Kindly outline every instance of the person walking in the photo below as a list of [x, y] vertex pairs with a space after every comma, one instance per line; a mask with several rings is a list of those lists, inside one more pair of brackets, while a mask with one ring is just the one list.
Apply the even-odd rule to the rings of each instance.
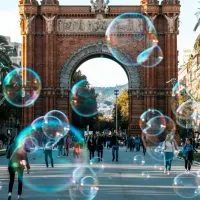
[[193, 158], [194, 160], [193, 156], [194, 148], [193, 150], [192, 141], [188, 138], [186, 138], [185, 144], [182, 151], [185, 162], [185, 168], [186, 172], [189, 172], [191, 170], [191, 166], [193, 162]]
[[131, 136], [129, 140], [130, 152], [134, 151], [135, 147], [135, 140], [134, 136]]
[[135, 139], [135, 145], [137, 153], [139, 150], [140, 152], [141, 139], [138, 134]]
[[143, 150], [143, 154], [145, 157], [146, 153], [147, 146], [146, 142], [146, 138], [143, 134], [141, 140], [141, 145]]
[[64, 155], [68, 156], [69, 154], [69, 152], [70, 146], [72, 142], [71, 136], [72, 135], [68, 134], [65, 139], [64, 144], [65, 149], [64, 154]]
[[64, 138], [65, 137], [61, 137], [57, 143], [58, 151], [58, 156], [56, 157], [61, 157], [63, 154]]
[[118, 162], [119, 147], [118, 137], [116, 133], [114, 133], [111, 138], [112, 152], [112, 160], [113, 162], [116, 158], [116, 162]]
[[100, 134], [97, 136], [97, 141], [96, 139], [97, 143], [97, 152], [98, 158], [99, 160], [97, 161], [102, 161], [103, 155], [104, 140], [103, 136]]
[[171, 170], [172, 160], [173, 162], [174, 154], [175, 150], [178, 150], [177, 145], [172, 135], [173, 134], [167, 134], [164, 142], [163, 143], [162, 148], [164, 152], [164, 173], [167, 173], [169, 175]]
[[49, 167], [48, 158], [49, 157], [51, 164], [52, 169], [54, 167], [54, 163], [53, 158], [52, 151], [54, 147], [54, 140], [50, 140], [49, 143], [48, 141], [44, 148], [45, 159], [45, 163], [47, 168]]
[[9, 180], [8, 199], [9, 200], [11, 200], [13, 187], [16, 173], [18, 174], [18, 200], [21, 200], [22, 198], [23, 180], [23, 173], [25, 168], [27, 169], [27, 173], [29, 173], [30, 167], [26, 150], [24, 144], [20, 146], [18, 144], [16, 140], [18, 139], [16, 138], [11, 143], [8, 149], [7, 156], [7, 157], [9, 160], [8, 164]]
[[90, 161], [93, 157], [94, 159], [94, 153], [96, 149], [96, 139], [94, 135], [95, 134], [93, 134], [89, 136], [87, 144], [88, 145], [88, 149], [90, 153]]

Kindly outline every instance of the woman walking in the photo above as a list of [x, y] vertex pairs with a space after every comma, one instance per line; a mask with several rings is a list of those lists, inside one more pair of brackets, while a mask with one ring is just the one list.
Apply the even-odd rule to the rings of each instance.
[[97, 142], [96, 140], [97, 144], [97, 149], [98, 161], [102, 161], [103, 156], [103, 152], [104, 142], [103, 138], [101, 134], [100, 133], [97, 137]]
[[9, 160], [8, 164], [9, 180], [8, 199], [9, 200], [11, 200], [12, 193], [15, 177], [16, 171], [18, 175], [18, 200], [20, 200], [22, 195], [23, 181], [23, 173], [25, 168], [27, 168], [27, 173], [29, 173], [30, 167], [25, 147], [24, 145], [19, 146], [15, 140], [10, 146], [7, 153], [7, 157]]
[[189, 172], [191, 170], [191, 166], [193, 161], [193, 154], [194, 150], [192, 145], [192, 141], [188, 138], [186, 138], [185, 144], [183, 148], [183, 155], [185, 162], [185, 168], [186, 172]]
[[162, 148], [164, 152], [164, 164], [165, 170], [164, 168], [164, 173], [170, 174], [172, 162], [174, 157], [174, 151], [177, 150], [177, 145], [172, 134], [167, 134], [165, 141], [164, 140]]

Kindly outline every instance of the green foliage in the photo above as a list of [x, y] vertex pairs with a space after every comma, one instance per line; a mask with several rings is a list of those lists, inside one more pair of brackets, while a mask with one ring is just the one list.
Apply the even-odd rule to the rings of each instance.
[[[120, 129], [127, 129], [128, 127], [128, 118], [129, 120], [128, 111], [128, 92], [126, 88], [125, 90], [123, 90], [120, 94], [118, 98], [117, 105], [117, 112], [118, 126], [122, 128]], [[116, 121], [116, 104], [114, 107], [112, 116], [114, 121]]]

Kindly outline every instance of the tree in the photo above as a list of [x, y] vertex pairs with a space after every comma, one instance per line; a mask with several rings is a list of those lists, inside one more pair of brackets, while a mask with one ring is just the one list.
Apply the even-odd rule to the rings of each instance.
[[[129, 117], [128, 114], [128, 93], [127, 89], [124, 89], [120, 94], [117, 101], [118, 117], [117, 115], [118, 123], [118, 127], [121, 127], [123, 129], [127, 129], [128, 127], [128, 121]], [[116, 120], [116, 104], [114, 107], [112, 116], [114, 121]]]

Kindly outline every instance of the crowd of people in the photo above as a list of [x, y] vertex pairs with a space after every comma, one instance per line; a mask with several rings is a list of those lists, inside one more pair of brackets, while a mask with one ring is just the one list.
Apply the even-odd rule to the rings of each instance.
[[[105, 148], [112, 149], [112, 162], [116, 161], [117, 163], [119, 160], [119, 148], [123, 143], [126, 147], [126, 153], [129, 149], [130, 153], [134, 151], [139, 152], [141, 149], [145, 157], [147, 147], [146, 143], [144, 139], [139, 136], [141, 135], [127, 137], [119, 136], [115, 133], [113, 133], [110, 135], [105, 135], [100, 133], [98, 134], [86, 135], [84, 143], [77, 142], [69, 133], [67, 136], [63, 137], [56, 141], [51, 139], [44, 145], [44, 158], [46, 167], [50, 167], [49, 166], [48, 158], [50, 161], [51, 167], [54, 167], [53, 153], [52, 152], [54, 148], [57, 148], [57, 157], [65, 156], [68, 158], [71, 147], [73, 151], [73, 155], [75, 159], [79, 158], [83, 148], [86, 146], [89, 152], [89, 160], [93, 159], [94, 157], [98, 157], [100, 163], [103, 159], [103, 153]], [[8, 193], [8, 200], [11, 200], [13, 186], [16, 172], [18, 175], [18, 199], [21, 199], [23, 183], [23, 174], [25, 167], [29, 174], [30, 167], [28, 159], [28, 154], [31, 150], [27, 147], [26, 143], [21, 145], [17, 144], [16, 139], [11, 139], [7, 149], [7, 158], [9, 159], [8, 166], [8, 170], [10, 179]], [[164, 157], [164, 173], [170, 174], [172, 163], [174, 159], [175, 151], [179, 151], [179, 148], [173, 134], [167, 134], [165, 139], [162, 145], [162, 150]], [[194, 143], [192, 139], [186, 138], [183, 146], [181, 152], [185, 162], [185, 168], [186, 172], [190, 172], [194, 157], [193, 155], [196, 150]]]

